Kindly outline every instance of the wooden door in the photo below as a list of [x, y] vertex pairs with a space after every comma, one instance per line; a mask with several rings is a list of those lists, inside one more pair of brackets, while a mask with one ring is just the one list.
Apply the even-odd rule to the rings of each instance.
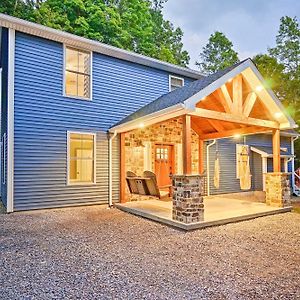
[[158, 186], [161, 187], [169, 185], [171, 185], [171, 181], [170, 174], [173, 174], [174, 170], [174, 152], [173, 145], [155, 145], [155, 173], [157, 178]]

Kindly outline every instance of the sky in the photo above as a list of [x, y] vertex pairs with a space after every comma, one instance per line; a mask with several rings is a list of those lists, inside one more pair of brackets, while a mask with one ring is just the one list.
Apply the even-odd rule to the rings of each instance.
[[169, 0], [164, 6], [163, 12], [166, 19], [171, 21], [176, 27], [180, 27], [184, 32], [183, 42], [185, 48], [189, 53], [191, 58], [190, 63], [191, 68], [196, 69], [195, 62], [198, 58], [199, 54], [207, 43], [210, 35], [215, 31], [221, 31], [232, 41], [235, 51], [237, 51], [240, 59], [251, 57], [259, 53], [266, 53], [268, 47], [274, 46], [279, 27], [281, 17], [287, 15], [292, 17], [297, 16], [298, 21], [300, 21], [300, 0]]

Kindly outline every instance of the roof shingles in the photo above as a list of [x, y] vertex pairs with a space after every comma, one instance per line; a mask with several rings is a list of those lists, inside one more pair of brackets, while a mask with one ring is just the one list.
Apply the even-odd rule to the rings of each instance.
[[248, 59], [240, 62], [234, 65], [223, 70], [221, 70], [211, 75], [204, 77], [189, 84], [181, 88], [176, 89], [173, 91], [165, 94], [161, 96], [155, 100], [144, 106], [139, 109], [133, 113], [126, 117], [112, 127], [126, 123], [153, 113], [154, 113], [183, 102], [197, 93], [238, 66]]

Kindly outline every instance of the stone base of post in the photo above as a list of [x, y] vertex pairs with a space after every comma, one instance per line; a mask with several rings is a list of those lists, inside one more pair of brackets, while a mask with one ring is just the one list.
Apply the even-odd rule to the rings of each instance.
[[290, 175], [287, 173], [274, 172], [272, 173], [266, 173], [266, 204], [272, 206], [277, 207], [281, 207], [290, 206], [291, 202], [290, 182], [288, 176]]
[[204, 186], [204, 177], [200, 175], [172, 175], [173, 195], [173, 205], [172, 214], [173, 220], [179, 221], [185, 223], [192, 223], [202, 221], [204, 220], [204, 206], [203, 202]]

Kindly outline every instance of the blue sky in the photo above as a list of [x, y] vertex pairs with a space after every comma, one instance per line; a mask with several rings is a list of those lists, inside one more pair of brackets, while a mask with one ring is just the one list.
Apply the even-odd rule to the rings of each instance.
[[182, 28], [184, 32], [183, 42], [186, 50], [188, 50], [191, 57], [190, 64], [190, 68], [196, 68], [195, 63], [202, 48], [206, 44], [211, 33], [215, 31], [222, 31], [233, 42], [234, 48], [239, 54], [240, 59], [253, 56], [258, 53], [265, 53], [269, 47], [274, 45], [277, 32], [279, 28], [280, 18], [286, 15], [300, 19], [300, 0], [198, 0], [168, 0], [163, 10], [165, 18], [171, 21], [174, 25]]

